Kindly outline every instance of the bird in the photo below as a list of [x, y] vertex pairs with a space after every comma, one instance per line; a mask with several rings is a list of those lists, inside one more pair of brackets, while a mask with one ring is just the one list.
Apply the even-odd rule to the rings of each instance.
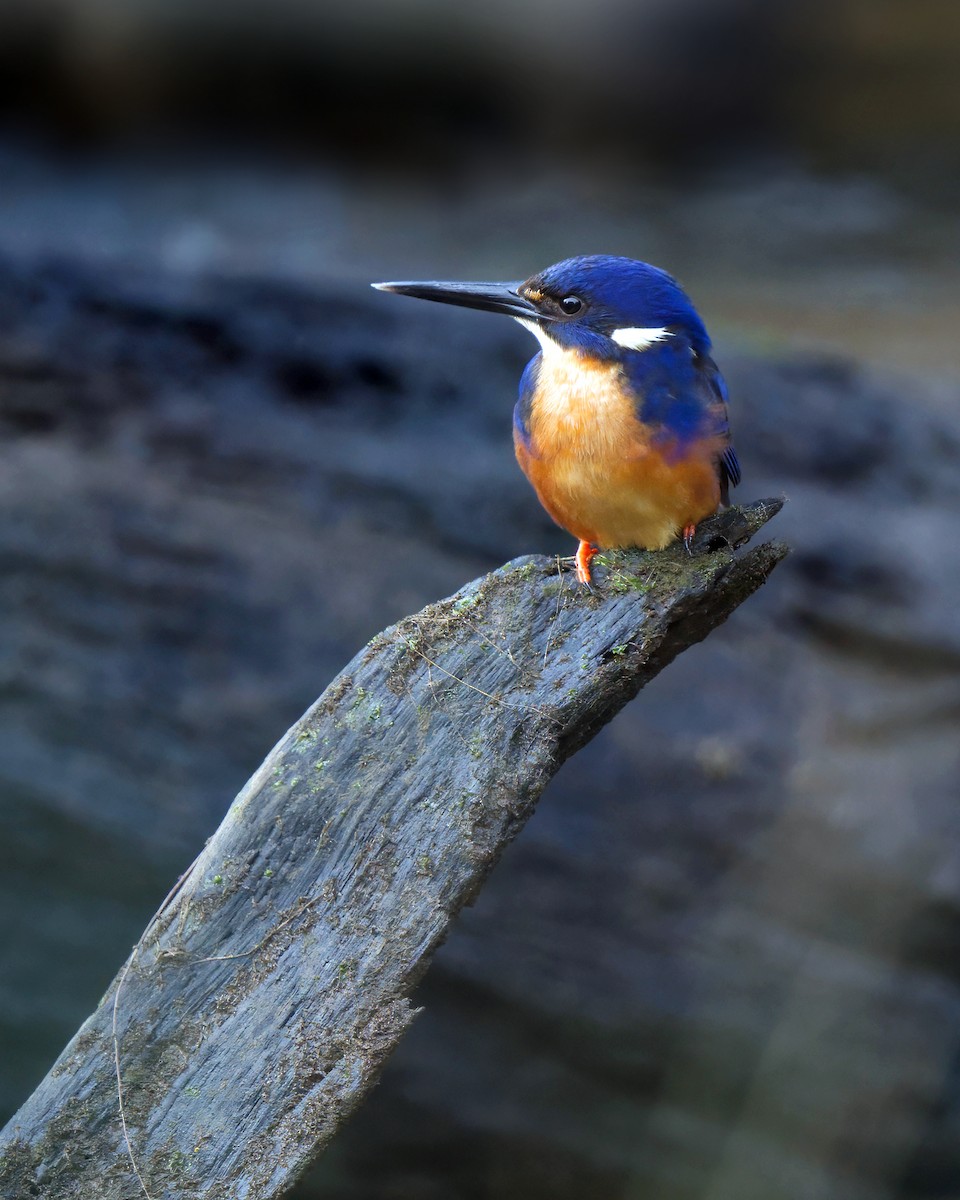
[[579, 540], [574, 561], [578, 582], [591, 585], [591, 560], [598, 551], [626, 546], [659, 551], [680, 538], [690, 554], [697, 525], [729, 502], [729, 488], [741, 482], [741, 469], [730, 433], [727, 386], [711, 354], [711, 340], [690, 298], [672, 275], [644, 261], [614, 255], [587, 255], [565, 259], [520, 282], [492, 283], [425, 281], [382, 282], [371, 286], [386, 292], [512, 316], [539, 341], [539, 351], [523, 369], [514, 416], [514, 444], [517, 461], [552, 520]]

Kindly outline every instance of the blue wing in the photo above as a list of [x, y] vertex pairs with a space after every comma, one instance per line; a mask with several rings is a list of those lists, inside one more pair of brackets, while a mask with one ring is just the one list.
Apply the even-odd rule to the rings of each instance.
[[641, 351], [629, 352], [624, 356], [625, 369], [636, 399], [638, 419], [653, 430], [654, 439], [674, 444], [681, 457], [686, 446], [701, 439], [719, 437], [725, 445], [716, 462], [723, 501], [727, 504], [729, 485], [737, 486], [741, 480], [741, 467], [732, 443], [727, 406], [728, 394], [725, 382], [712, 358], [696, 349], [682, 332], [676, 330], [670, 337]]
[[530, 421], [531, 409], [540, 361], [542, 356], [539, 352], [527, 364], [520, 379], [518, 400], [514, 409], [514, 428], [517, 436], [529, 453], [533, 453], [530, 430]]

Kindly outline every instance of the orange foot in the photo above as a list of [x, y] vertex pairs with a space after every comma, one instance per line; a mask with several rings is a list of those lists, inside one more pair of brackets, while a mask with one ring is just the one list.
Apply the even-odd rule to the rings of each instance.
[[578, 581], [589, 586], [591, 581], [590, 561], [597, 552], [597, 548], [587, 541], [580, 540], [577, 552], [575, 556], [576, 576]]
[[692, 543], [696, 530], [696, 525], [692, 523], [688, 523], [683, 527], [682, 535], [685, 548], [688, 554], [692, 554]]

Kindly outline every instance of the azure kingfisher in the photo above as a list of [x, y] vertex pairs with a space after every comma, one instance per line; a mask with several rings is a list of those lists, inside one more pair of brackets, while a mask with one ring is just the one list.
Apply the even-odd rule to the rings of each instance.
[[729, 501], [729, 486], [740, 483], [741, 473], [728, 422], [726, 385], [710, 354], [711, 344], [703, 322], [686, 294], [671, 275], [645, 262], [614, 256], [583, 256], [566, 259], [519, 283], [393, 282], [372, 285], [383, 291], [510, 315], [538, 339], [541, 349], [523, 371], [513, 420], [516, 459], [551, 518], [580, 541], [575, 558], [577, 580], [590, 584], [590, 561], [599, 548], [632, 547], [660, 550], [681, 536], [689, 552], [696, 525]]

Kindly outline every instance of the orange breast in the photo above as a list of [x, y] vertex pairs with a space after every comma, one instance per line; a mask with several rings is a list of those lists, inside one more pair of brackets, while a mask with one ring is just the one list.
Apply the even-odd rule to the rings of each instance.
[[723, 448], [714, 437], [685, 446], [681, 457], [670, 446], [653, 446], [649, 431], [637, 418], [632, 399], [623, 386], [619, 368], [615, 363], [591, 363], [566, 352], [544, 356], [531, 408], [529, 449], [519, 437], [515, 440], [517, 459], [551, 517], [576, 537], [603, 547], [634, 546], [658, 550], [673, 541], [686, 524], [695, 524], [716, 510], [721, 499], [715, 459]]

